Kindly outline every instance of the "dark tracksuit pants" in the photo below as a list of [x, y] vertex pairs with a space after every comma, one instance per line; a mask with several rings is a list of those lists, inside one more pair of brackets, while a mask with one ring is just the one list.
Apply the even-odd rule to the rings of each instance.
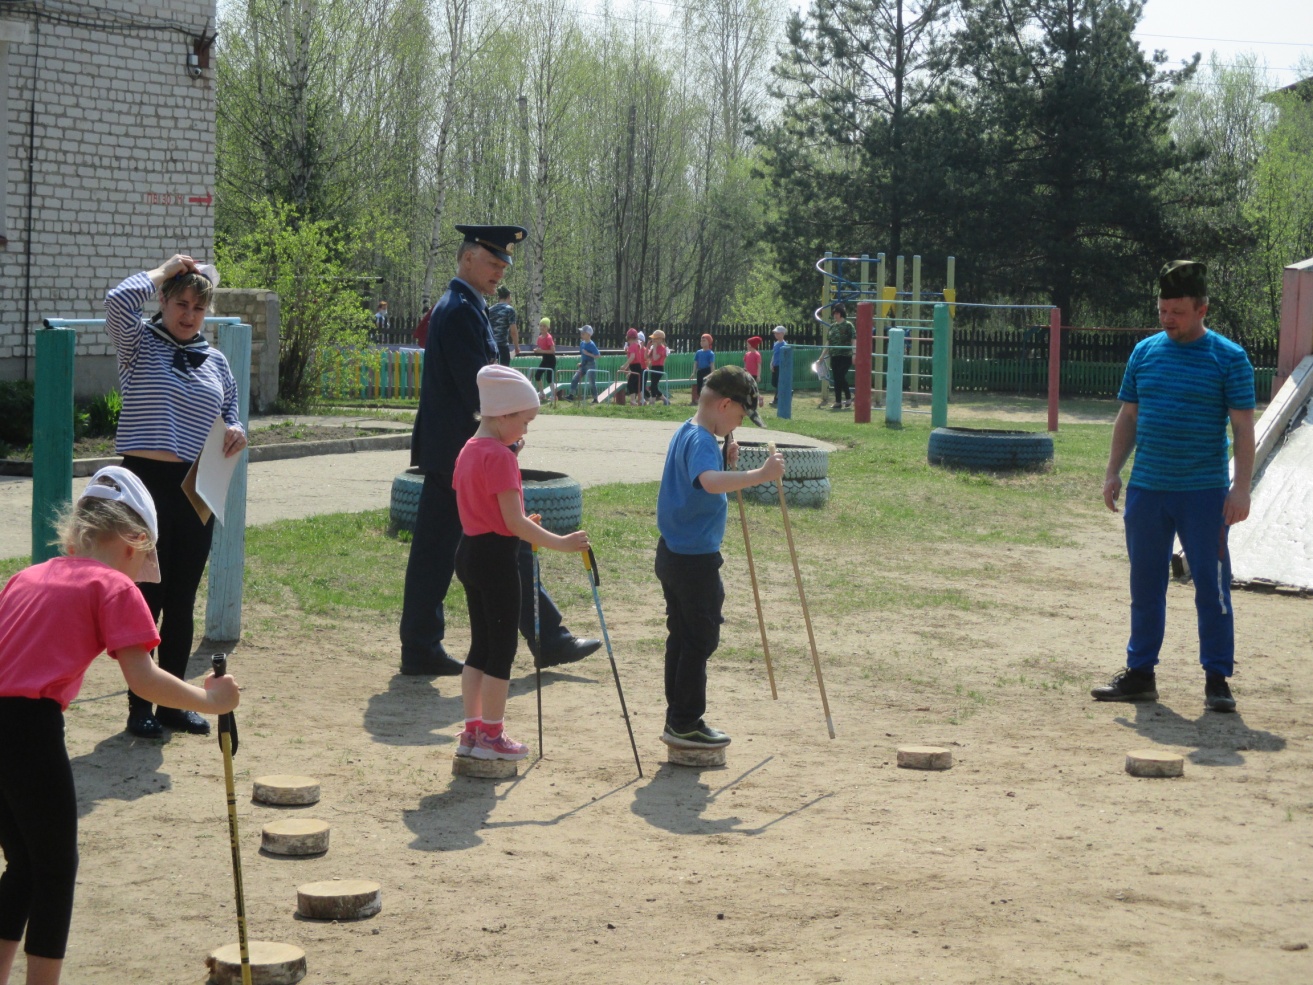
[[663, 539], [658, 542], [655, 569], [666, 603], [668, 637], [665, 652], [665, 694], [667, 702], [666, 722], [677, 732], [689, 731], [700, 723], [706, 708], [707, 662], [718, 646], [725, 590], [719, 574], [723, 561], [720, 553], [689, 555], [671, 552]]

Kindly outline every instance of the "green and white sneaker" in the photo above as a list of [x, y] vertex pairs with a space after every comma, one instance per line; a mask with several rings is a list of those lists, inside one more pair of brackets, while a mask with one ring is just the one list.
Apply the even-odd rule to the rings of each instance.
[[720, 748], [730, 744], [731, 738], [725, 733], [700, 721], [688, 731], [676, 731], [669, 723], [665, 725], [661, 738], [666, 744], [674, 747], [694, 749], [699, 748]]

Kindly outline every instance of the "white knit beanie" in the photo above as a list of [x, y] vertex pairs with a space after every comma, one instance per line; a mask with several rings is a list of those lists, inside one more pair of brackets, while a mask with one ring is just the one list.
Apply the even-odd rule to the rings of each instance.
[[499, 364], [490, 364], [480, 369], [476, 377], [480, 399], [480, 414], [484, 417], [497, 417], [540, 407], [539, 396], [530, 381], [520, 372]]

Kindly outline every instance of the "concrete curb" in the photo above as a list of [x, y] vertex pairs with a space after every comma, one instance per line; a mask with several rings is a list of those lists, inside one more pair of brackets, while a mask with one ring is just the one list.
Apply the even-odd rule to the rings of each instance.
[[[278, 443], [248, 447], [248, 462], [254, 463], [326, 455], [334, 455], [358, 452], [409, 449], [411, 442], [411, 432], [399, 433], [320, 441]], [[121, 464], [121, 456], [75, 459], [72, 473], [74, 477], [89, 477], [102, 467]], [[19, 476], [32, 476], [32, 461], [0, 459], [0, 475]]]

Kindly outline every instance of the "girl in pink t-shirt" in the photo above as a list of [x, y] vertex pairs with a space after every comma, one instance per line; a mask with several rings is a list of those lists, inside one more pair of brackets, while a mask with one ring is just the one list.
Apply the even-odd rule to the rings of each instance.
[[669, 351], [665, 344], [665, 331], [657, 329], [651, 334], [651, 344], [647, 347], [646, 354], [648, 369], [648, 395], [653, 403], [660, 401], [669, 406], [669, 398], [661, 390], [661, 383], [665, 374], [665, 364]]
[[534, 370], [534, 383], [540, 393], [550, 388], [554, 389], [554, 376], [557, 356], [554, 338], [551, 333], [551, 321], [547, 316], [540, 319], [539, 334], [536, 339], [534, 352], [541, 357], [539, 367]]
[[14, 574], [0, 594], [0, 847], [8, 864], [0, 883], [0, 981], [7, 981], [24, 933], [28, 982], [58, 983], [67, 945], [77, 870], [77, 796], [64, 738], [64, 711], [77, 694], [89, 664], [103, 651], [115, 658], [129, 687], [145, 699], [171, 707], [218, 715], [235, 709], [240, 696], [232, 677], [206, 678], [204, 689], [190, 685], [156, 666], [149, 653], [160, 641], [154, 621], [135, 581], [160, 581], [155, 549], [158, 525], [152, 497], [137, 475], [117, 466], [97, 471], [76, 504], [66, 512], [62, 531], [66, 554]]
[[641, 406], [643, 402], [642, 391], [642, 375], [646, 365], [646, 357], [643, 344], [639, 339], [639, 333], [634, 327], [627, 330], [626, 340], [625, 355], [628, 373], [626, 384], [626, 392], [635, 404]]
[[516, 650], [521, 600], [517, 558], [522, 540], [534, 546], [569, 552], [583, 552], [590, 546], [584, 530], [561, 536], [548, 532], [524, 514], [522, 484], [516, 455], [530, 422], [537, 416], [540, 401], [532, 384], [518, 371], [495, 364], [480, 368], [477, 377], [480, 400], [480, 425], [457, 457], [453, 479], [462, 531], [455, 559], [455, 572], [466, 589], [472, 640], [461, 678], [465, 723], [458, 740], [457, 755], [485, 759], [520, 760], [528, 754], [527, 746], [508, 737], [503, 727], [510, 672]]

